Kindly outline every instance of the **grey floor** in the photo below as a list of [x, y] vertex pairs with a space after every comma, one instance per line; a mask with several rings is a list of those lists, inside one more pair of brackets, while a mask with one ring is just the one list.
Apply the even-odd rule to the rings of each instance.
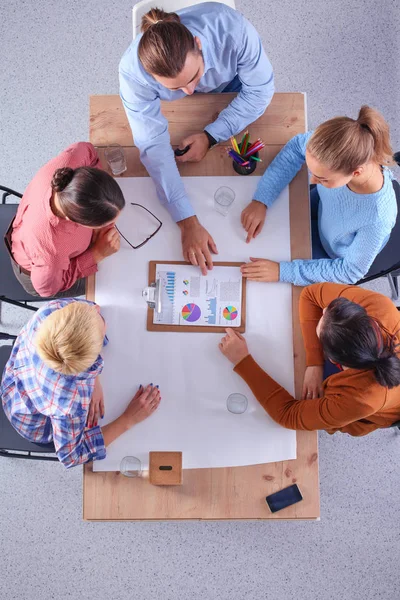
[[[0, 459], [0, 598], [4, 600], [60, 600], [79, 597], [102, 600], [236, 600], [261, 598], [277, 600], [342, 600], [398, 599], [400, 595], [397, 579], [400, 548], [399, 461], [400, 435], [392, 430], [377, 432], [363, 439], [320, 433], [321, 521], [313, 523], [114, 523], [94, 524], [82, 522], [82, 474], [79, 468], [66, 472], [60, 465]], [[88, 95], [95, 93], [117, 93], [117, 63], [131, 36], [130, 0], [121, 0], [117, 3], [104, 0], [35, 1], [15, 0], [0, 5], [1, 75], [0, 130], [0, 183], [23, 190], [37, 168], [71, 142], [88, 138]], [[368, 103], [380, 109], [391, 124], [394, 148], [400, 149], [400, 15], [397, 0], [325, 0], [265, 2], [258, 0], [237, 0], [238, 7], [257, 26], [276, 71], [277, 91], [307, 90], [310, 127], [339, 113], [354, 116], [361, 104]], [[5, 309], [2, 315], [1, 329], [17, 330], [26, 319], [24, 311]], [[388, 293], [385, 281], [378, 288]]]

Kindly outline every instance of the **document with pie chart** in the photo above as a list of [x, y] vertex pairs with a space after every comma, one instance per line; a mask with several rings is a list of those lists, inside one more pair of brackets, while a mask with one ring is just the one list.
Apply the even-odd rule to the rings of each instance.
[[199, 268], [188, 264], [165, 264], [160, 262], [156, 264], [155, 276], [161, 288], [161, 313], [153, 312], [153, 324], [190, 327], [224, 328], [228, 327], [237, 328], [243, 326], [242, 320], [243, 302], [243, 281], [239, 265], [217, 265], [205, 276], [201, 275]]

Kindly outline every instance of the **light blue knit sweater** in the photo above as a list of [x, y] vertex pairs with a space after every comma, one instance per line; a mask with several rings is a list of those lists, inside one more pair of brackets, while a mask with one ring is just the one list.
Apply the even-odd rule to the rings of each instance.
[[[397, 206], [395, 194], [392, 184], [392, 174], [389, 169], [384, 168], [384, 184], [381, 190], [372, 194], [358, 194], [353, 192], [346, 186], [334, 189], [328, 189], [318, 183], [317, 187], [320, 199], [318, 217], [318, 225], [321, 242], [330, 259], [298, 260], [280, 263], [280, 281], [302, 286], [324, 281], [353, 284], [366, 275], [375, 258], [388, 240], [397, 217]], [[286, 144], [267, 169], [259, 183], [254, 198], [270, 207], [282, 191], [290, 182], [305, 162], [306, 145], [313, 132], [309, 132], [296, 136]]]

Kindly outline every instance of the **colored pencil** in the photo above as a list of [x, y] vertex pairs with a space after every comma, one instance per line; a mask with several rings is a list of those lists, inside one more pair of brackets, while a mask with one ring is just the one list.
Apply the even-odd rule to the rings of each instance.
[[259, 145], [246, 152], [247, 153], [243, 156], [246, 158], [247, 158], [252, 155], [258, 152], [266, 146], [263, 144], [259, 144]]
[[256, 145], [255, 145], [247, 150], [246, 153], [246, 155], [248, 155], [252, 154], [257, 151], [263, 148], [264, 146], [264, 144], [260, 143]]
[[250, 156], [250, 159], [258, 162], [262, 162], [262, 159], [259, 158], [254, 156]]
[[239, 150], [241, 154], [242, 152], [243, 146], [246, 135], [247, 134], [244, 134], [241, 141], [239, 145]]
[[249, 132], [247, 132], [247, 136], [244, 149], [243, 152], [243, 154], [246, 154], [248, 146], [249, 146]]
[[247, 145], [247, 140], [250, 132], [246, 131], [243, 136], [242, 139], [241, 143], [239, 147], [240, 153], [242, 156], [244, 153], [245, 145]]
[[239, 154], [240, 154], [240, 151], [236, 140], [234, 136], [231, 137], [231, 142], [234, 150]]
[[249, 163], [249, 161], [247, 161], [233, 150], [229, 150], [228, 152], [229, 156], [235, 160], [240, 166], [247, 166]]
[[254, 147], [261, 143], [263, 143], [259, 137], [255, 142], [254, 142], [247, 148], [247, 152], [248, 152]]
[[241, 166], [245, 166], [249, 165], [249, 161], [245, 161], [247, 160], [241, 158], [235, 151], [232, 151], [228, 153], [233, 159], [236, 162]]

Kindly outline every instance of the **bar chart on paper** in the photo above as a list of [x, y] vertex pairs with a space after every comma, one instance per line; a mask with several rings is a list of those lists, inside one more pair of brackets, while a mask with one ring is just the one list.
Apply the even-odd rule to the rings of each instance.
[[215, 296], [214, 298], [208, 299], [206, 300], [206, 304], [208, 312], [205, 317], [206, 322], [211, 325], [215, 325], [216, 323], [217, 307], [217, 300]]

